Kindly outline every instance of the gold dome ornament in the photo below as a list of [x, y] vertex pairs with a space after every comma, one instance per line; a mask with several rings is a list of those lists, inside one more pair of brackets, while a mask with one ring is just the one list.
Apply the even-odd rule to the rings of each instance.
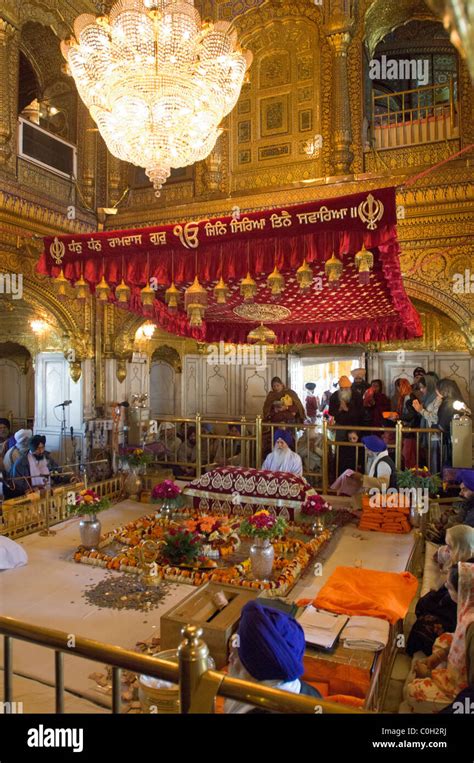
[[274, 271], [267, 277], [267, 285], [271, 292], [272, 296], [279, 296], [285, 288], [285, 280], [279, 271], [275, 264]]
[[103, 275], [100, 282], [96, 285], [95, 293], [97, 297], [100, 301], [107, 301], [110, 292], [110, 288]]
[[334, 253], [333, 253], [330, 259], [326, 261], [325, 267], [325, 271], [328, 281], [328, 285], [332, 288], [338, 288], [340, 284], [340, 279], [343, 269], [343, 265], [340, 259], [336, 257]]
[[145, 313], [151, 313], [155, 298], [155, 291], [148, 283], [141, 291], [141, 299], [143, 308]]
[[309, 288], [312, 284], [313, 280], [313, 271], [311, 267], [307, 264], [306, 259], [304, 259], [302, 265], [297, 269], [296, 274], [296, 278], [298, 283], [301, 290], [305, 290]]
[[189, 318], [191, 318], [191, 310], [197, 307], [203, 308], [202, 309], [201, 321], [208, 304], [208, 296], [207, 291], [200, 283], [196, 274], [193, 284], [185, 290], [184, 298], [186, 310]]
[[250, 331], [247, 336], [247, 341], [254, 344], [256, 343], [260, 344], [264, 344], [275, 343], [277, 339], [275, 332], [261, 323], [260, 326]]
[[64, 299], [67, 295], [67, 288], [69, 283], [67, 279], [65, 278], [64, 273], [62, 267], [59, 274], [53, 281], [54, 287], [56, 294], [59, 299]]
[[130, 287], [126, 284], [122, 277], [121, 283], [116, 287], [115, 291], [115, 295], [118, 303], [123, 304], [127, 303], [129, 301], [131, 292]]
[[171, 285], [165, 292], [165, 301], [168, 307], [169, 311], [173, 312], [177, 310], [179, 303], [180, 296], [180, 292], [173, 280]]
[[249, 271], [246, 276], [241, 282], [240, 287], [240, 292], [244, 299], [244, 302], [252, 302], [258, 290], [258, 286], [255, 280], [251, 276]]
[[215, 299], [217, 304], [226, 304], [227, 297], [229, 293], [229, 289], [223, 280], [222, 275], [214, 288], [214, 293]]
[[89, 287], [87, 283], [84, 279], [82, 275], [81, 275], [74, 285], [76, 295], [76, 299], [81, 300], [86, 300], [89, 294]]
[[370, 273], [373, 268], [374, 260], [373, 253], [365, 248], [365, 244], [362, 244], [362, 248], [355, 256], [354, 261], [359, 274], [359, 282], [364, 285], [368, 284], [370, 280]]

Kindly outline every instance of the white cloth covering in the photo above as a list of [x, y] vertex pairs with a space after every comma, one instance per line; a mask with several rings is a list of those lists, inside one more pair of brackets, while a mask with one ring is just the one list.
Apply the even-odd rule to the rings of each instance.
[[0, 570], [7, 570], [26, 565], [28, 562], [28, 557], [22, 546], [6, 537], [0, 536]]
[[357, 650], [379, 651], [387, 646], [389, 635], [389, 623], [383, 619], [367, 616], [352, 616], [341, 634], [341, 638], [345, 647]]

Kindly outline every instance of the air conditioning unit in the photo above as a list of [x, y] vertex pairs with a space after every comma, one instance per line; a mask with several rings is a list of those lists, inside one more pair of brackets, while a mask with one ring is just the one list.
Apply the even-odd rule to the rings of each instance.
[[19, 118], [18, 139], [18, 156], [26, 160], [41, 166], [54, 173], [70, 179], [76, 177], [77, 163], [77, 148], [72, 144], [23, 118]]

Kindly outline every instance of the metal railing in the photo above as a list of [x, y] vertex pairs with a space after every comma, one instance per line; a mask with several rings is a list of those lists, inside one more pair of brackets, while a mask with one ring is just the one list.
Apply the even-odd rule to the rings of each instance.
[[294, 694], [255, 683], [230, 677], [224, 673], [207, 669], [209, 650], [202, 638], [202, 629], [197, 626], [189, 625], [182, 629], [184, 640], [178, 648], [178, 664], [156, 657], [148, 656], [81, 636], [76, 636], [74, 646], [70, 646], [70, 633], [31, 624], [9, 617], [0, 617], [0, 633], [4, 638], [4, 708], [7, 713], [12, 704], [14, 696], [13, 638], [54, 650], [55, 680], [55, 713], [64, 713], [64, 654], [90, 659], [112, 667], [112, 713], [121, 713], [121, 671], [125, 670], [162, 679], [179, 685], [180, 713], [186, 714], [215, 712], [215, 701], [218, 696], [243, 702], [271, 712], [292, 713], [329, 713], [333, 714], [364, 713], [368, 711], [338, 704], [317, 698]]
[[[350, 425], [344, 426], [329, 424], [324, 418], [315, 424], [265, 422], [260, 415], [253, 420], [243, 419], [220, 420], [205, 418], [198, 414], [193, 418], [165, 417], [161, 421], [183, 426], [183, 437], [191, 425], [196, 432], [195, 461], [179, 460], [177, 452], [154, 457], [154, 464], [174, 468], [176, 477], [186, 468], [193, 476], [200, 476], [203, 472], [220, 465], [233, 465], [260, 468], [266, 454], [271, 451], [275, 429], [283, 428], [293, 432], [294, 449], [301, 456], [303, 464], [303, 476], [313, 485], [327, 492], [329, 488], [330, 472], [338, 473], [340, 448], [355, 447], [357, 451], [365, 446], [360, 442], [353, 444], [337, 438], [337, 433], [355, 431], [361, 436], [372, 433], [388, 436], [387, 449], [392, 452], [397, 469], [401, 469], [404, 461], [404, 439], [414, 437], [416, 445], [415, 451], [416, 463], [420, 464], [421, 456], [428, 466], [438, 472], [443, 445], [443, 434], [439, 429], [408, 428], [397, 422], [395, 426], [385, 427]], [[216, 433], [207, 431], [207, 426], [240, 427], [240, 435], [230, 434], [226, 431]], [[223, 453], [225, 458], [217, 459], [217, 452]]]
[[[17, 538], [35, 532], [44, 530], [71, 517], [71, 506], [67, 495], [84, 487], [83, 483], [71, 483], [40, 494], [27, 494], [23, 496], [5, 501], [2, 506], [2, 519], [0, 523], [0, 535], [6, 535], [11, 538]], [[123, 479], [121, 474], [109, 479], [89, 485], [101, 498], [106, 497], [113, 501], [118, 500], [122, 496], [123, 488]]]
[[[457, 116], [459, 108], [455, 93], [455, 84], [452, 76], [446, 86], [437, 84], [377, 95], [372, 91], [373, 130], [377, 148], [389, 148], [404, 145], [445, 140], [457, 137], [458, 120]], [[386, 131], [387, 141], [382, 141], [380, 131]], [[426, 130], [431, 119], [433, 123], [433, 130]], [[448, 99], [444, 96], [448, 88]]]

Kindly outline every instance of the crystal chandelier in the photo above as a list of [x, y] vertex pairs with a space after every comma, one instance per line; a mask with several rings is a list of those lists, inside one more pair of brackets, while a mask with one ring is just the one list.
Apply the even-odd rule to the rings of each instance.
[[74, 37], [62, 43], [61, 48], [82, 99], [88, 108], [111, 153], [119, 159], [144, 167], [158, 194], [172, 168], [183, 167], [208, 157], [222, 131], [219, 126], [222, 120], [234, 107], [239, 97], [245, 74], [253, 59], [250, 51], [242, 52], [237, 43], [237, 34], [228, 21], [202, 24], [193, 0], [117, 0], [108, 14], [97, 18], [90, 14], [79, 15], [74, 24]]

